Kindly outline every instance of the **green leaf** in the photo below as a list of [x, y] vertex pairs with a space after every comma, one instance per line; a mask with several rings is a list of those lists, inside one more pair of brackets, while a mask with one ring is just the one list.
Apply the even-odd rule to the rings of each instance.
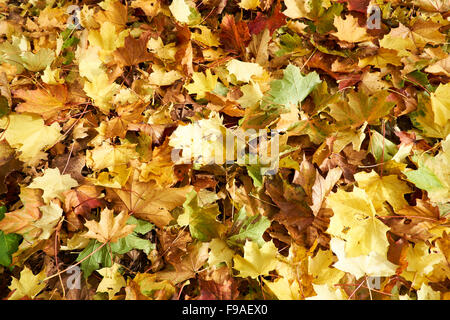
[[155, 249], [155, 245], [148, 240], [139, 238], [136, 234], [132, 233], [126, 237], [120, 239], [115, 243], [111, 243], [111, 252], [118, 254], [123, 254], [128, 252], [134, 249], [139, 249], [144, 251], [148, 255], [151, 250]]
[[407, 177], [407, 179], [413, 183], [419, 188], [423, 190], [430, 190], [444, 188], [444, 187], [438, 177], [430, 169], [425, 166], [421, 166], [416, 170], [404, 172]]
[[6, 234], [5, 235], [3, 231], [0, 231], [0, 265], [7, 266], [9, 266], [12, 262], [12, 254], [18, 250], [18, 247], [22, 239], [22, 236], [14, 233]]
[[0, 117], [4, 117], [3, 116], [8, 114], [10, 111], [8, 100], [7, 98], [2, 95], [0, 95]]
[[334, 17], [340, 15], [343, 9], [343, 5], [334, 3], [333, 5], [322, 14], [320, 16], [317, 20], [317, 31], [322, 34], [324, 34], [334, 29]]
[[[398, 150], [396, 145], [390, 141], [385, 138], [381, 134], [374, 130], [371, 130], [371, 136], [369, 144], [369, 151], [374, 157], [378, 162], [382, 156], [384, 161], [389, 161], [396, 154]], [[384, 145], [382, 144], [384, 139]]]
[[80, 253], [76, 261], [78, 262], [85, 258], [89, 256], [88, 258], [81, 263], [81, 269], [83, 272], [85, 278], [87, 278], [91, 275], [93, 271], [100, 269], [100, 267], [110, 267], [112, 266], [111, 262], [112, 258], [110, 253], [108, 250], [107, 245], [104, 246], [96, 252], [92, 253], [97, 249], [103, 244], [96, 240], [91, 240], [84, 250]]
[[319, 75], [315, 72], [310, 73], [305, 76], [301, 75], [300, 69], [296, 66], [289, 64], [284, 71], [284, 75], [282, 79], [273, 81], [271, 82], [269, 94], [272, 98], [272, 103], [283, 105], [287, 107], [291, 104], [297, 105], [305, 99], [310, 93], [321, 81]]
[[220, 235], [225, 227], [220, 222], [215, 219], [220, 213], [217, 203], [207, 204], [203, 206], [199, 206], [199, 198], [197, 193], [193, 190], [187, 195], [186, 200], [183, 205], [185, 212], [178, 217], [178, 223], [183, 226], [185, 225], [189, 225], [189, 229], [192, 237], [204, 242], [209, 241], [213, 238], [220, 238]]
[[227, 241], [229, 245], [244, 245], [247, 239], [257, 243], [261, 247], [265, 242], [262, 236], [265, 231], [269, 228], [271, 223], [268, 218], [261, 215], [252, 216], [248, 216], [245, 210], [245, 207], [242, 207], [239, 211], [235, 217], [231, 231], [232, 235], [228, 237]]
[[154, 229], [154, 225], [151, 223], [144, 220], [138, 219], [132, 216], [130, 216], [127, 221], [127, 224], [132, 225], [136, 225], [135, 230], [134, 228], [133, 233], [141, 234], [145, 234]]

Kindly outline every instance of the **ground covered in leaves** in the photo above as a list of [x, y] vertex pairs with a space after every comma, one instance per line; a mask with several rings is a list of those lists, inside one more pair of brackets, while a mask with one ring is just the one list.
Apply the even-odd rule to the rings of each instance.
[[[0, 299], [335, 299], [450, 299], [450, 250], [449, 226], [450, 148], [450, 2], [446, 0], [202, 0], [4, 1], [0, 1], [0, 231]], [[232, 152], [233, 162], [213, 161], [219, 147], [226, 148], [218, 137], [225, 133], [245, 143]], [[254, 158], [257, 151], [273, 150], [275, 136], [263, 138], [266, 131], [279, 130], [279, 154]], [[255, 129], [248, 142], [240, 134]]]

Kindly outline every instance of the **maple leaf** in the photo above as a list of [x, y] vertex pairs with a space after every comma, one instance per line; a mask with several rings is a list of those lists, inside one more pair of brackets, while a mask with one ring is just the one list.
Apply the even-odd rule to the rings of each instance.
[[178, 20], [179, 22], [188, 23], [189, 21], [189, 17], [191, 13], [191, 10], [184, 0], [173, 0], [169, 8], [170, 11], [177, 21]]
[[171, 270], [161, 271], [156, 274], [158, 280], [169, 280], [171, 283], [176, 284], [180, 283], [188, 279], [195, 277], [199, 269], [201, 269], [208, 259], [209, 244], [202, 242], [193, 242], [188, 248], [188, 254], [181, 258], [178, 263], [174, 265], [175, 270]]
[[275, 80], [271, 82], [271, 87], [269, 94], [272, 98], [273, 103], [280, 104], [287, 107], [290, 103], [296, 105], [304, 100], [315, 87], [321, 81], [317, 73], [313, 72], [308, 74], [305, 76], [302, 75], [299, 68], [291, 64], [289, 64], [283, 72], [283, 78], [279, 80]]
[[228, 247], [227, 243], [223, 240], [218, 238], [215, 238], [210, 241], [209, 246], [211, 250], [209, 254], [208, 263], [210, 266], [214, 266], [224, 262], [229, 266], [231, 266], [231, 263], [234, 255], [234, 251]]
[[446, 125], [450, 118], [450, 85], [449, 83], [445, 85], [440, 84], [434, 93], [431, 94], [431, 105], [434, 113], [434, 117], [435, 121], [438, 125], [442, 126]]
[[227, 68], [230, 73], [236, 77], [237, 81], [249, 82], [253, 76], [259, 77], [263, 74], [264, 70], [261, 66], [255, 63], [251, 63], [239, 61], [240, 60], [233, 59], [227, 63]]
[[351, 91], [347, 94], [348, 102], [341, 100], [331, 105], [330, 110], [330, 115], [337, 120], [340, 125], [348, 125], [353, 128], [357, 128], [365, 122], [369, 124], [375, 124], [379, 123], [379, 119], [387, 115], [394, 106], [394, 103], [390, 102], [386, 102], [386, 97], [390, 94], [386, 91], [379, 91], [372, 95], [367, 95], [359, 90], [359, 92]]
[[232, 50], [237, 50], [242, 56], [245, 52], [245, 46], [250, 40], [250, 35], [247, 24], [240, 20], [236, 22], [235, 17], [227, 14], [223, 17], [220, 25], [221, 29], [220, 36], [223, 44], [228, 48]]
[[338, 269], [330, 267], [332, 263], [336, 262], [336, 259], [333, 255], [332, 251], [328, 250], [326, 251], [320, 249], [313, 258], [309, 257], [308, 271], [314, 278], [313, 282], [318, 285], [322, 285], [326, 283], [332, 285], [336, 284], [339, 280], [343, 277], [344, 273]]
[[355, 187], [352, 192], [347, 192], [340, 190], [329, 195], [326, 201], [327, 206], [333, 209], [334, 215], [330, 220], [330, 224], [327, 230], [328, 233], [334, 236], [339, 237], [347, 241], [346, 246], [346, 253], [349, 258], [363, 255], [367, 255], [371, 252], [381, 255], [386, 255], [387, 249], [389, 244], [386, 235], [389, 228], [376, 218], [376, 212], [372, 202], [365, 191], [362, 189]]
[[42, 216], [37, 221], [33, 222], [33, 226], [41, 229], [42, 231], [38, 239], [49, 239], [54, 231], [56, 226], [61, 220], [63, 211], [61, 207], [52, 202], [48, 205], [39, 207], [40, 212], [41, 210]]
[[[19, 235], [14, 233], [6, 234], [2, 231], [0, 231], [0, 265], [9, 266], [12, 262], [12, 254], [18, 250], [19, 243], [23, 238]], [[0, 222], [4, 217], [6, 211], [6, 207], [2, 206], [4, 207], [0, 207]]]
[[184, 87], [188, 90], [189, 94], [196, 94], [196, 98], [199, 99], [205, 97], [205, 92], [209, 92], [214, 90], [216, 86], [218, 77], [217, 75], [212, 75], [211, 70], [207, 69], [205, 73], [199, 72], [194, 72], [192, 77], [193, 83], [187, 85]]
[[18, 300], [24, 298], [34, 299], [47, 285], [43, 280], [46, 278], [45, 268], [39, 274], [35, 275], [32, 272], [26, 265], [20, 273], [20, 278], [18, 279], [14, 277], [12, 279], [11, 284], [8, 288], [13, 292], [8, 298], [8, 300]]
[[269, 30], [269, 35], [272, 35], [274, 31], [282, 26], [286, 23], [286, 17], [281, 11], [281, 2], [278, 1], [275, 7], [271, 16], [270, 17], [264, 16], [261, 12], [257, 12], [256, 18], [252, 21], [248, 22], [248, 26], [250, 34], [258, 34], [266, 28]]
[[168, 188], [164, 189], [158, 188], [156, 182], [152, 181], [148, 183], [139, 182], [139, 173], [136, 169], [129, 179], [126, 185], [121, 189], [115, 189], [111, 192], [118, 197], [119, 203], [122, 202], [124, 208], [138, 218], [149, 221], [160, 227], [166, 226], [173, 218], [169, 211], [183, 204], [186, 199], [186, 194], [192, 190], [191, 186], [179, 188]]
[[379, 277], [384, 276], [389, 276], [395, 274], [397, 266], [388, 261], [385, 254], [383, 255], [373, 251], [366, 255], [361, 255], [350, 257], [346, 254], [347, 248], [345, 241], [337, 238], [331, 238], [330, 244], [331, 250], [336, 254], [338, 261], [332, 265], [336, 268], [342, 271], [351, 273], [353, 275], [358, 279], [365, 275], [370, 276], [375, 276]]
[[115, 262], [112, 267], [108, 267], [97, 270], [98, 273], [103, 276], [103, 277], [98, 286], [96, 292], [104, 292], [108, 293], [110, 301], [118, 291], [119, 292], [121, 288], [126, 286], [126, 282], [122, 275], [119, 273], [119, 269], [120, 265]]
[[372, 202], [376, 211], [379, 212], [382, 208], [384, 200], [385, 201], [392, 205], [394, 210], [399, 210], [406, 206], [407, 203], [403, 195], [412, 191], [405, 182], [399, 180], [397, 175], [389, 175], [380, 177], [375, 171], [371, 171], [370, 173], [360, 172], [354, 175], [359, 187], [365, 190]]
[[20, 198], [24, 208], [19, 209], [9, 212], [7, 212], [2, 220], [0, 220], [0, 229], [6, 234], [14, 233], [25, 234], [33, 229], [32, 223], [38, 219], [39, 219], [41, 214], [38, 208], [43, 205], [42, 198], [42, 191], [33, 189], [25, 188], [21, 188]]
[[96, 239], [103, 243], [113, 243], [117, 242], [121, 238], [125, 237], [128, 235], [134, 230], [135, 226], [131, 225], [126, 225], [129, 216], [123, 212], [119, 213], [115, 218], [112, 210], [106, 208], [101, 211], [100, 217], [100, 221], [98, 222], [92, 220], [90, 221], [86, 221], [85, 226], [90, 230], [84, 234], [85, 237], [90, 238]]
[[373, 38], [367, 34], [366, 29], [359, 26], [358, 20], [351, 15], [347, 15], [344, 19], [338, 16], [334, 17], [334, 25], [338, 31], [331, 33], [335, 36], [340, 40], [352, 43], [358, 42], [362, 42], [371, 40]]
[[154, 55], [147, 50], [147, 45], [150, 35], [149, 33], [143, 33], [137, 40], [131, 36], [127, 36], [124, 40], [124, 46], [116, 49], [113, 54], [115, 59], [121, 67], [128, 66], [136, 65], [143, 62], [150, 61], [154, 60]]
[[62, 195], [65, 191], [69, 190], [74, 187], [78, 186], [78, 182], [66, 174], [61, 175], [61, 174], [58, 168], [49, 168], [44, 170], [44, 174], [40, 177], [36, 177], [28, 187], [32, 189], [42, 189], [43, 193], [42, 197], [45, 203], [49, 203], [53, 198], [63, 199]]
[[260, 248], [257, 243], [250, 241], [246, 241], [244, 248], [244, 257], [236, 254], [233, 259], [234, 263], [234, 269], [239, 270], [239, 277], [250, 277], [254, 279], [258, 278], [260, 276], [264, 276], [268, 275], [270, 271], [276, 269], [278, 262], [277, 257], [278, 251], [272, 241], [266, 243]]
[[210, 241], [211, 239], [220, 237], [224, 230], [224, 226], [219, 222], [216, 219], [220, 212], [217, 204], [212, 202], [212, 204], [206, 203], [200, 206], [198, 195], [194, 190], [186, 195], [186, 201], [183, 203], [184, 213], [178, 217], [178, 224], [182, 226], [188, 225], [192, 237], [201, 241]]
[[265, 231], [269, 228], [271, 223], [266, 217], [257, 215], [253, 216], [249, 216], [245, 209], [244, 205], [235, 216], [230, 230], [228, 234], [227, 242], [230, 244], [243, 244], [248, 240], [256, 243], [260, 246], [264, 245], [265, 242], [262, 236]]
[[3, 136], [10, 146], [14, 148], [21, 153], [18, 158], [29, 165], [35, 165], [40, 159], [45, 159], [47, 155], [42, 151], [57, 143], [61, 136], [59, 124], [55, 122], [50, 126], [46, 126], [42, 118], [36, 115], [24, 113], [24, 114], [11, 113], [6, 117], [1, 118], [0, 128], [6, 129]]
[[312, 187], [312, 200], [313, 204], [312, 204], [311, 208], [316, 216], [321, 208], [323, 202], [328, 194], [329, 194], [336, 183], [340, 178], [342, 174], [342, 170], [338, 167], [329, 171], [325, 180], [317, 171], [316, 174], [316, 178], [313, 186]]

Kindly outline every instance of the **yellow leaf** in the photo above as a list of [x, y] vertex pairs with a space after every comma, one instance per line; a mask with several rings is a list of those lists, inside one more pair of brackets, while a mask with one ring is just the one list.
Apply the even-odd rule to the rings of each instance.
[[264, 279], [263, 280], [265, 284], [272, 292], [276, 296], [278, 300], [301, 300], [300, 289], [299, 285], [297, 281], [293, 281], [291, 284], [287, 278], [281, 277], [273, 281], [268, 281]]
[[32, 271], [25, 266], [20, 275], [20, 279], [12, 278], [11, 284], [8, 288], [12, 291], [14, 291], [8, 300], [18, 300], [22, 298], [27, 297], [33, 299], [46, 287], [46, 283], [43, 282], [46, 276], [45, 268], [39, 274], [35, 275], [32, 272]]
[[249, 82], [252, 76], [261, 76], [265, 70], [258, 64], [254, 63], [243, 62], [236, 59], [233, 59], [227, 63], [227, 68], [230, 73], [236, 77], [237, 81]]
[[450, 119], [450, 83], [444, 84], [446, 85], [440, 84], [434, 93], [431, 94], [431, 101], [432, 109], [434, 113], [434, 119], [435, 123], [441, 126], [445, 126]]
[[42, 214], [39, 220], [36, 221], [32, 224], [36, 227], [41, 229], [42, 231], [38, 238], [40, 240], [44, 240], [49, 239], [53, 232], [56, 226], [61, 220], [63, 211], [62, 208], [53, 202], [52, 201], [49, 205], [43, 206], [39, 208]]
[[249, 82], [251, 83], [244, 85], [239, 89], [241, 90], [243, 94], [237, 101], [242, 107], [246, 108], [250, 108], [254, 106], [258, 103], [260, 102], [263, 97], [263, 94], [258, 84], [253, 82]]
[[433, 271], [433, 267], [445, 258], [442, 254], [430, 251], [428, 246], [423, 242], [419, 242], [414, 245], [414, 247], [410, 246], [409, 247], [406, 255], [406, 259], [408, 263], [406, 270], [403, 271], [401, 275], [403, 277], [407, 280], [412, 282], [412, 286], [416, 289], [420, 288], [422, 284], [428, 282], [427, 276]]
[[346, 242], [337, 238], [331, 238], [330, 244], [331, 250], [337, 255], [338, 261], [332, 266], [338, 269], [352, 274], [358, 279], [365, 275], [370, 276], [384, 277], [394, 275], [397, 268], [397, 266], [388, 261], [386, 254], [383, 255], [373, 251], [366, 255], [362, 255], [353, 257], [348, 257], [346, 253]]
[[43, 176], [38, 177], [34, 178], [32, 182], [27, 188], [41, 189], [44, 191], [42, 197], [45, 203], [49, 203], [53, 198], [57, 198], [63, 200], [62, 193], [74, 187], [78, 186], [78, 182], [74, 179], [68, 174], [61, 175], [61, 174], [58, 168], [46, 168], [44, 172]]
[[147, 16], [152, 17], [156, 16], [159, 13], [160, 9], [160, 1], [158, 0], [134, 0], [132, 1], [131, 2], [131, 7], [134, 8], [138, 8], [142, 9]]
[[292, 19], [296, 19], [308, 17], [309, 9], [310, 8], [306, 5], [307, 0], [285, 0], [284, 2], [287, 8], [283, 13], [283, 14]]
[[383, 48], [380, 48], [376, 55], [367, 57], [359, 60], [358, 67], [363, 68], [368, 65], [372, 65], [378, 68], [383, 68], [390, 64], [397, 66], [402, 66], [401, 58], [396, 50], [387, 49]]
[[208, 263], [211, 266], [215, 266], [219, 264], [220, 263], [224, 262], [229, 266], [231, 266], [231, 262], [233, 258], [234, 254], [234, 251], [228, 247], [228, 246], [224, 240], [217, 238], [215, 238], [210, 241], [209, 246], [211, 250], [209, 254]]
[[339, 40], [348, 42], [353, 43], [360, 42], [369, 41], [373, 38], [367, 34], [366, 29], [359, 26], [358, 23], [358, 19], [353, 17], [352, 15], [346, 15], [346, 19], [344, 19], [339, 16], [335, 16], [334, 21], [334, 25], [337, 29], [337, 32], [331, 33], [339, 39]]
[[207, 46], [214, 46], [216, 47], [220, 45], [220, 43], [218, 37], [214, 34], [211, 31], [208, 27], [201, 25], [199, 25], [195, 28], [199, 28], [201, 32], [200, 33], [196, 32], [191, 33], [191, 39], [195, 41], [197, 41]]
[[135, 149], [136, 145], [132, 144], [117, 145], [113, 145], [106, 141], [101, 144], [103, 145], [98, 146], [91, 150], [86, 150], [86, 165], [90, 168], [95, 171], [101, 170], [105, 168], [110, 168], [117, 167], [121, 165], [127, 165], [130, 160], [138, 158], [138, 155]]
[[88, 178], [96, 185], [103, 186], [111, 188], [121, 188], [127, 181], [131, 173], [131, 168], [128, 168], [127, 165], [119, 165], [108, 169], [108, 172], [103, 171], [98, 174], [97, 178]]
[[152, 65], [153, 72], [149, 75], [148, 79], [150, 84], [161, 86], [165, 86], [173, 84], [176, 81], [182, 78], [182, 76], [177, 70], [165, 71], [164, 68], [157, 65]]
[[112, 100], [115, 94], [119, 93], [120, 85], [110, 81], [105, 73], [98, 73], [92, 81], [85, 81], [83, 89], [86, 93], [86, 95], [93, 99], [95, 104], [103, 113], [108, 114], [112, 106]]
[[109, 61], [111, 53], [118, 48], [123, 47], [125, 39], [129, 35], [129, 30], [119, 31], [115, 24], [108, 21], [106, 21], [101, 24], [100, 30], [90, 30], [89, 33], [88, 39], [91, 45], [97, 46], [102, 49], [100, 56], [105, 62]]
[[129, 217], [129, 215], [122, 212], [115, 217], [114, 217], [113, 211], [106, 208], [102, 210], [100, 218], [100, 223], [93, 220], [89, 221], [86, 221], [85, 226], [90, 230], [84, 234], [84, 237], [96, 239], [103, 243], [112, 243], [117, 242], [118, 239], [125, 237], [131, 233], [137, 225], [127, 225], [126, 223]]
[[440, 292], [434, 290], [429, 286], [424, 283], [423, 283], [421, 287], [417, 292], [417, 300], [440, 300]]
[[163, 188], [172, 186], [176, 183], [177, 179], [174, 172], [174, 164], [172, 160], [171, 155], [172, 148], [168, 146], [167, 140], [162, 146], [154, 148], [152, 156], [152, 160], [149, 162], [143, 163], [140, 169], [141, 170], [139, 180], [145, 182], [149, 182], [150, 180], [154, 180], [158, 186]]
[[[169, 43], [165, 45], [160, 37], [156, 38], [158, 39], [150, 38], [147, 44], [147, 47], [150, 51], [151, 52], [155, 53], [157, 57], [163, 60], [175, 61], [175, 57], [177, 49], [175, 43]], [[155, 72], [155, 66], [160, 67], [156, 65], [153, 65], [152, 68]], [[193, 40], [194, 38], [194, 34], [195, 33], [191, 34]]]
[[426, 72], [431, 73], [437, 75], [443, 75], [449, 77], [450, 77], [450, 56], [447, 57], [436, 62], [437, 63], [432, 64], [425, 69]]
[[316, 292], [316, 295], [311, 297], [306, 298], [306, 300], [343, 300], [345, 299], [343, 294], [340, 288], [338, 287], [330, 287], [332, 286], [326, 284], [322, 285], [317, 285], [313, 284], [314, 291]]
[[259, 6], [260, 2], [260, 0], [241, 0], [239, 4], [240, 7], [247, 10], [251, 10], [255, 9]]
[[275, 246], [272, 241], [265, 243], [260, 249], [256, 242], [249, 241], [247, 240], [244, 247], [244, 257], [237, 255], [234, 256], [234, 268], [240, 272], [239, 277], [250, 277], [254, 279], [258, 278], [260, 276], [267, 276], [269, 272], [273, 270], [277, 267], [278, 261], [276, 257], [278, 252], [277, 248]]
[[210, 92], [214, 90], [217, 84], [218, 75], [212, 75], [211, 70], [207, 69], [205, 73], [199, 72], [194, 72], [192, 76], [193, 83], [186, 85], [185, 87], [188, 91], [189, 94], [197, 94], [196, 98], [199, 99], [204, 98], [206, 92]]
[[48, 156], [42, 151], [56, 144], [61, 136], [60, 132], [61, 128], [55, 121], [51, 126], [45, 126], [43, 119], [39, 116], [26, 113], [21, 114], [13, 113], [6, 117], [0, 119], [0, 128], [6, 129], [3, 135], [9, 145], [21, 153], [18, 157], [20, 160], [31, 166], [35, 165], [42, 159], [44, 159]]
[[169, 8], [170, 11], [177, 21], [184, 23], [188, 23], [189, 21], [189, 16], [191, 13], [190, 8], [186, 3], [184, 0], [173, 0]]
[[42, 48], [37, 53], [27, 52], [22, 53], [21, 56], [25, 68], [31, 71], [35, 72], [43, 70], [51, 65], [55, 58], [55, 54], [52, 50], [47, 48]]
[[65, 81], [65, 79], [61, 79], [59, 74], [61, 70], [59, 68], [52, 70], [50, 66], [47, 66], [45, 69], [41, 78], [43, 82], [48, 84], [53, 85], [63, 84]]
[[318, 285], [327, 284], [334, 285], [343, 277], [344, 273], [340, 270], [335, 268], [331, 268], [330, 265], [336, 260], [333, 254], [330, 250], [319, 250], [314, 258], [309, 257], [308, 269], [308, 273], [312, 275], [314, 278], [313, 282]]
[[365, 190], [371, 200], [376, 211], [379, 212], [383, 209], [383, 202], [385, 201], [389, 202], [395, 210], [399, 210], [408, 205], [407, 201], [404, 198], [404, 194], [412, 192], [412, 191], [406, 182], [399, 180], [397, 175], [389, 175], [381, 177], [373, 170], [369, 173], [365, 172], [360, 172], [354, 175], [359, 187]]
[[126, 286], [126, 282], [123, 276], [119, 273], [119, 269], [120, 265], [115, 262], [112, 267], [104, 268], [97, 270], [98, 273], [104, 277], [99, 284], [96, 291], [99, 292], [104, 292], [108, 293], [109, 299], [111, 300], [117, 292], [121, 291], [121, 288]]
[[374, 252], [385, 257], [389, 243], [385, 233], [390, 229], [382, 222], [376, 218], [376, 211], [367, 193], [362, 189], [355, 187], [352, 192], [348, 192], [341, 190], [329, 195], [326, 201], [327, 206], [333, 210], [334, 214], [331, 218], [329, 227], [327, 233], [343, 239], [347, 241], [346, 248], [346, 254], [350, 257], [355, 257], [363, 255], [367, 255]]

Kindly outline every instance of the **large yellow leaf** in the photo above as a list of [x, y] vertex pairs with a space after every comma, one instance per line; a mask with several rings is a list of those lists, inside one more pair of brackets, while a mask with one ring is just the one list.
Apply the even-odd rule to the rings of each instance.
[[27, 297], [33, 299], [46, 287], [46, 283], [42, 281], [45, 279], [46, 275], [45, 269], [35, 276], [29, 268], [25, 266], [23, 270], [20, 272], [20, 279], [12, 278], [11, 284], [8, 288], [12, 291], [14, 291], [8, 300], [16, 300]]
[[270, 271], [274, 270], [277, 266], [278, 262], [277, 258], [276, 258], [278, 251], [272, 241], [266, 243], [260, 248], [256, 242], [249, 241], [247, 240], [244, 247], [244, 257], [237, 255], [234, 256], [234, 268], [240, 272], [239, 277], [250, 277], [254, 279], [258, 278], [260, 276], [264, 276], [268, 275]]
[[404, 194], [412, 192], [411, 188], [408, 186], [406, 182], [399, 180], [398, 175], [387, 175], [380, 177], [373, 169], [370, 173], [364, 172], [360, 172], [354, 175], [359, 187], [365, 190], [371, 200], [376, 211], [379, 212], [383, 209], [383, 202], [387, 201], [395, 210], [399, 210], [408, 205], [404, 197]]
[[334, 25], [337, 29], [337, 32], [331, 33], [339, 39], [339, 40], [348, 42], [353, 43], [360, 42], [369, 41], [373, 38], [368, 34], [367, 35], [366, 29], [359, 26], [357, 17], [356, 19], [351, 15], [346, 15], [346, 19], [341, 18], [340, 16], [335, 16], [334, 21]]
[[338, 261], [332, 266], [342, 271], [350, 273], [358, 279], [365, 275], [375, 277], [382, 277], [394, 275], [396, 271], [397, 266], [388, 261], [386, 254], [383, 255], [373, 251], [366, 255], [362, 255], [353, 257], [349, 257], [346, 253], [346, 242], [337, 238], [331, 238], [330, 244], [331, 250], [337, 255]]
[[121, 288], [126, 286], [126, 282], [123, 276], [118, 272], [120, 265], [115, 262], [112, 267], [104, 268], [97, 270], [98, 273], [104, 277], [99, 284], [96, 291], [99, 292], [104, 292], [108, 293], [110, 301], [118, 291], [119, 292]]
[[59, 124], [55, 122], [48, 126], [45, 125], [43, 119], [37, 115], [24, 113], [22, 114], [13, 113], [6, 117], [0, 118], [0, 128], [6, 129], [3, 135], [10, 146], [20, 152], [19, 159], [20, 160], [31, 166], [36, 165], [41, 159], [45, 159], [47, 156], [43, 151], [57, 143], [61, 136]]
[[354, 257], [363, 255], [367, 255], [374, 252], [382, 256], [386, 254], [389, 243], [386, 236], [386, 232], [390, 229], [382, 222], [376, 218], [376, 212], [372, 202], [366, 192], [362, 189], [355, 187], [352, 192], [348, 192], [341, 190], [329, 195], [326, 201], [327, 206], [333, 210], [334, 214], [330, 220], [330, 224], [327, 233], [340, 238], [346, 240], [346, 253], [348, 257]]
[[434, 93], [431, 94], [431, 103], [434, 114], [434, 119], [435, 123], [441, 126], [445, 126], [450, 119], [450, 82], [444, 85], [440, 84]]
[[59, 198], [61, 201], [63, 198], [63, 192], [67, 191], [74, 187], [78, 186], [78, 182], [69, 175], [64, 173], [62, 176], [58, 168], [49, 168], [44, 170], [43, 176], [38, 177], [34, 178], [32, 182], [28, 187], [34, 189], [43, 189], [43, 198], [45, 203], [49, 203], [53, 198]]

